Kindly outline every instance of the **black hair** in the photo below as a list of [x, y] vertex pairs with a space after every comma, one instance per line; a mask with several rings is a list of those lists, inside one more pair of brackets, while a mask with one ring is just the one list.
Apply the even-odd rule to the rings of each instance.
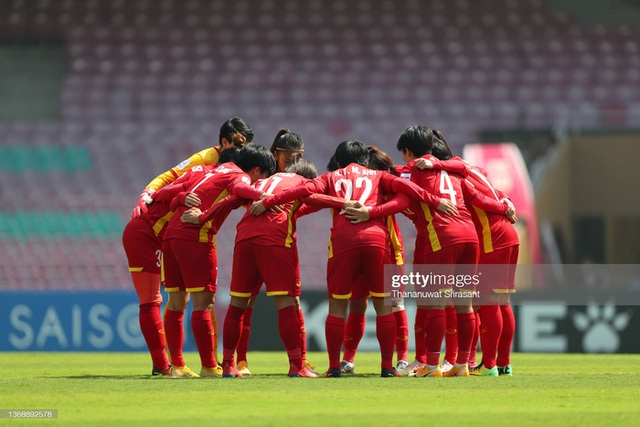
[[304, 151], [304, 143], [302, 138], [299, 134], [292, 132], [288, 129], [280, 129], [276, 135], [272, 144], [270, 150], [274, 155], [276, 150], [281, 150]]
[[366, 167], [369, 159], [369, 155], [367, 147], [363, 142], [356, 140], [342, 141], [336, 149], [334, 156], [337, 164], [341, 169], [352, 163], [356, 163]]
[[430, 129], [424, 126], [418, 125], [413, 125], [406, 128], [405, 129], [400, 136], [397, 142], [397, 149], [402, 152], [406, 149], [412, 152], [415, 157], [420, 157], [431, 153], [433, 144], [434, 132]]
[[226, 138], [229, 142], [233, 142], [235, 146], [239, 146], [235, 142], [233, 138], [235, 134], [240, 133], [246, 139], [246, 143], [251, 143], [254, 137], [254, 133], [252, 129], [242, 118], [238, 117], [233, 117], [225, 122], [220, 129], [218, 142], [221, 144], [223, 138]]
[[238, 157], [235, 163], [239, 167], [245, 172], [247, 172], [255, 167], [259, 167], [261, 172], [268, 171], [271, 176], [276, 170], [276, 162], [271, 152], [265, 147], [258, 144], [250, 143], [239, 150]]
[[235, 163], [238, 158], [240, 149], [238, 147], [232, 146], [220, 152], [218, 163], [220, 164], [228, 162], [232, 162]]
[[335, 159], [335, 154], [333, 154], [330, 159], [326, 167], [328, 171], [335, 171], [335, 170], [339, 169], [339, 167]]
[[314, 164], [308, 160], [300, 157], [296, 157], [292, 162], [286, 169], [285, 172], [294, 173], [309, 179], [313, 179], [317, 177], [317, 170]]
[[440, 160], [447, 160], [452, 159], [453, 155], [444, 137], [440, 131], [434, 129], [433, 131], [434, 135], [432, 147], [432, 154]]

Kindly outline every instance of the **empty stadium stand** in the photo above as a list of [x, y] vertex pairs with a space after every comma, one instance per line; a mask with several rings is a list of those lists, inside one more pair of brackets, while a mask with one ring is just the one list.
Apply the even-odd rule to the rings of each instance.
[[[58, 120], [0, 122], [0, 163], [2, 218], [7, 220], [0, 233], [0, 281], [10, 289], [118, 289], [131, 287], [119, 235], [140, 192], [151, 179], [194, 152], [216, 143], [219, 124], [233, 115], [240, 115], [255, 128], [257, 142], [268, 146], [279, 127], [289, 127], [305, 138], [305, 155], [323, 169], [336, 144], [345, 139], [359, 139], [379, 146], [399, 161], [394, 145], [404, 126], [419, 123], [442, 130], [457, 154], [465, 143], [476, 142], [482, 129], [549, 129], [560, 120], [573, 127], [637, 125], [640, 115], [640, 25], [585, 25], [567, 11], [552, 11], [542, 0], [435, 0], [427, 2], [416, 0], [299, 1], [291, 0], [235, 1], [191, 0], [0, 0], [0, 44], [18, 46], [21, 40], [62, 40], [67, 66], [58, 99]], [[319, 221], [302, 221], [300, 230], [303, 282], [322, 288], [329, 218]], [[222, 260], [229, 262], [234, 230], [230, 223], [217, 241]], [[406, 242], [412, 242], [412, 227], [404, 227]], [[221, 284], [228, 280], [228, 268], [221, 267]]]

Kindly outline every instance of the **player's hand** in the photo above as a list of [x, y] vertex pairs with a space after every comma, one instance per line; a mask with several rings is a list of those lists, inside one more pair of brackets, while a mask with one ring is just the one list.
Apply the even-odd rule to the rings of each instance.
[[360, 205], [360, 207], [350, 207], [345, 209], [345, 214], [346, 218], [350, 220], [354, 224], [365, 222], [370, 219], [370, 207], [366, 206]]
[[266, 209], [263, 204], [262, 201], [255, 201], [249, 208], [249, 212], [252, 214], [257, 216], [263, 214], [266, 210]]
[[196, 207], [192, 207], [192, 208], [184, 212], [180, 218], [182, 222], [187, 223], [198, 225], [200, 224], [199, 220], [199, 216], [203, 213], [200, 209]]
[[148, 213], [148, 205], [153, 202], [152, 196], [155, 190], [147, 188], [141, 194], [137, 203], [132, 212], [131, 219], [137, 218], [144, 213]]
[[419, 158], [415, 160], [415, 166], [419, 168], [420, 169], [432, 169], [433, 167], [433, 162], [430, 160], [422, 158]]
[[363, 206], [359, 201], [355, 200], [345, 200], [344, 206], [343, 209], [352, 208], [359, 208]]
[[185, 197], [184, 204], [189, 207], [193, 207], [201, 205], [201, 201], [195, 193], [188, 193]]
[[441, 212], [452, 215], [457, 215], [458, 213], [457, 207], [448, 199], [442, 198], [441, 200], [440, 198], [440, 203], [436, 209]]

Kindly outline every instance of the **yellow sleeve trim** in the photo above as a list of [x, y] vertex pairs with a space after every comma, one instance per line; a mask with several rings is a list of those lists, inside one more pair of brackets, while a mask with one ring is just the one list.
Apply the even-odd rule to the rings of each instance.
[[143, 271], [143, 267], [129, 267], [129, 271], [132, 272], [141, 272]]

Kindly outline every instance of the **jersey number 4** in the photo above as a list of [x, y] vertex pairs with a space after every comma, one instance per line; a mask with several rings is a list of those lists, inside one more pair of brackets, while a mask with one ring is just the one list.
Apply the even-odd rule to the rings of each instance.
[[440, 186], [439, 191], [442, 196], [448, 196], [453, 205], [456, 205], [456, 196], [457, 194], [454, 188], [450, 177], [448, 173], [443, 170], [440, 175]]

